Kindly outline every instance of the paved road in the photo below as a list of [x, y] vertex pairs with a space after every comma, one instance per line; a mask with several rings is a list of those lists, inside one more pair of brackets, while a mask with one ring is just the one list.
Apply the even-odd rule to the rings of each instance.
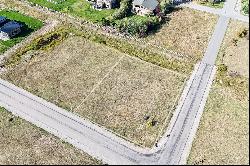
[[235, 6], [237, 2], [237, 0], [231, 0], [227, 1], [222, 9], [218, 9], [205, 6], [193, 3], [185, 3], [178, 5], [181, 6], [191, 8], [193, 9], [202, 11], [217, 15], [222, 16], [228, 17], [234, 19], [249, 23], [249, 17], [241, 14], [237, 11], [235, 10]]
[[[68, 112], [9, 83], [3, 80], [0, 80], [0, 105], [3, 106], [13, 113], [42, 128], [72, 144], [78, 148], [101, 160], [109, 164], [185, 164], [191, 147], [192, 142], [198, 126], [213, 78], [215, 74], [215, 68], [214, 63], [222, 41], [229, 21], [229, 17], [222, 15], [219, 19], [205, 55], [203, 59], [196, 67], [184, 90], [178, 107], [171, 121], [170, 126], [165, 134], [159, 142], [159, 146], [157, 148], [149, 149], [143, 149], [123, 140], [115, 135], [98, 126], [91, 123]], [[231, 4], [226, 9], [230, 9]]]

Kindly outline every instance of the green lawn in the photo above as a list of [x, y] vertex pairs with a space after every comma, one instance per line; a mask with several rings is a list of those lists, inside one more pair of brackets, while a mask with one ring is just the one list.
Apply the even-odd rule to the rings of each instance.
[[40, 21], [31, 17], [24, 15], [14, 11], [5, 10], [1, 10], [0, 12], [0, 16], [4, 16], [10, 20], [13, 20], [18, 22], [22, 24], [23, 26], [22, 33], [21, 33], [16, 37], [10, 40], [6, 41], [4, 41], [0, 40], [0, 54], [4, 53], [7, 49], [13, 46], [18, 43], [22, 40], [28, 35], [32, 32], [35, 31], [43, 26], [43, 23]]
[[[107, 10], [109, 9], [105, 10], [105, 9], [100, 11], [92, 8], [90, 3], [84, 0], [69, 0], [61, 2], [58, 2], [57, 4], [50, 2], [49, 2], [46, 0], [29, 0], [29, 1], [55, 10], [58, 11], [71, 14], [76, 16], [81, 17], [89, 21], [94, 22], [99, 22], [104, 18], [111, 15], [115, 10], [116, 9]], [[60, 1], [58, 0], [53, 0], [56, 1]]]

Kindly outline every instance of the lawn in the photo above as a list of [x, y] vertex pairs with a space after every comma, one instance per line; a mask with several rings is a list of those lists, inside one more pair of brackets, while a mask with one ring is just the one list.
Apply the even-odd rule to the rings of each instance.
[[83, 152], [66, 143], [52, 135], [28, 122], [13, 115], [2, 108], [0, 108], [0, 133], [1, 137], [0, 142], [0, 165], [14, 165], [18, 164], [25, 165], [52, 165], [57, 164], [75, 165], [90, 164], [92, 165], [101, 164], [100, 162], [94, 159], [90, 156]]
[[211, 165], [215, 164], [226, 165], [245, 165], [249, 164], [249, 74], [249, 49], [247, 33], [244, 29], [248, 27], [246, 24], [238, 21], [231, 20], [228, 30], [221, 49], [217, 63], [218, 68], [217, 75], [210, 93], [200, 125], [190, 154], [188, 163], [192, 165], [197, 164]]
[[27, 90], [70, 111], [75, 113], [109, 129], [131, 141], [144, 146], [152, 146], [159, 135], [161, 130], [167, 126], [186, 79], [186, 76], [137, 59], [124, 54], [100, 44], [91, 42], [81, 37], [70, 37], [52, 50], [48, 52], [39, 51], [33, 54], [37, 55], [29, 61], [18, 65], [6, 73], [2, 77]]
[[57, 4], [50, 2], [46, 0], [29, 0], [29, 1], [39, 5], [47, 7], [55, 10], [73, 15], [84, 18], [86, 20], [93, 22], [99, 22], [104, 18], [111, 15], [115, 10], [116, 9], [107, 10], [109, 9], [105, 10], [105, 9], [100, 11], [92, 8], [90, 3], [85, 0], [65, 0], [67, 1], [55, 0], [58, 2]]
[[0, 40], [0, 54], [4, 53], [7, 49], [8, 49], [21, 41], [32, 32], [37, 30], [43, 26], [43, 23], [40, 21], [31, 17], [21, 14], [15, 11], [3, 10], [0, 11], [0, 16], [5, 16], [7, 19], [16, 21], [22, 24], [23, 26], [22, 31], [23, 32], [18, 35], [10, 40], [6, 41], [4, 41]]
[[189, 57], [191, 60], [196, 62], [198, 60], [202, 57], [207, 47], [208, 43], [213, 31], [218, 17], [214, 15], [187, 8], [175, 8], [177, 9], [170, 14], [170, 19], [166, 24], [162, 25], [161, 29], [155, 34], [153, 34], [146, 38], [146, 42], [150, 45], [154, 45], [159, 47], [164, 48], [178, 52]]

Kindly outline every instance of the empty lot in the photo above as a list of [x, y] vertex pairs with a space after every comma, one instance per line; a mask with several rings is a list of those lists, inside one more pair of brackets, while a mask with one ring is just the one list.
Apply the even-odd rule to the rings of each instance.
[[70, 111], [75, 113], [109, 129], [131, 141], [144, 146], [152, 146], [159, 135], [161, 130], [166, 127], [171, 117], [185, 82], [187, 76], [148, 63], [129, 56], [99, 44], [91, 42], [79, 37], [71, 37], [65, 41], [50, 52], [37, 52], [35, 56], [30, 61], [21, 63], [3, 75], [2, 77], [27, 90]]
[[146, 39], [147, 43], [169, 49], [183, 54], [188, 56], [194, 60], [200, 59], [203, 55], [207, 47], [210, 38], [214, 29], [218, 16], [207, 13], [194, 10], [187, 8], [177, 8], [169, 16], [170, 21], [163, 25], [161, 29], [155, 34], [151, 35]]
[[0, 164], [7, 165], [24, 164], [70, 164], [90, 164], [92, 165], [97, 164], [101, 164], [100, 162], [94, 159], [90, 156], [76, 149], [70, 145], [62, 141], [50, 134], [41, 129], [36, 127], [28, 122], [17, 117], [8, 112], [4, 109], [0, 107], [0, 133], [1, 137], [0, 142]]
[[220, 52], [218, 62], [220, 64], [225, 64], [231, 72], [236, 72], [240, 75], [244, 76], [245, 77], [249, 77], [249, 51], [246, 50], [249, 50], [249, 39], [247, 36], [249, 32], [249, 25], [246, 23], [234, 20], [231, 20]]

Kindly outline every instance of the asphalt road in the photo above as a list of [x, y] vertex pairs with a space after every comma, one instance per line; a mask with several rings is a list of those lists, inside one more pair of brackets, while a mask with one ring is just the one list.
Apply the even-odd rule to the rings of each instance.
[[237, 0], [229, 0], [223, 5], [225, 6], [221, 9], [217, 8], [213, 8], [197, 4], [193, 3], [184, 3], [179, 5], [179, 6], [191, 8], [192, 9], [201, 11], [206, 12], [217, 15], [222, 16], [224, 16], [230, 18], [249, 23], [249, 17], [242, 14], [235, 10], [235, 6], [237, 2]]
[[[171, 121], [170, 126], [162, 138], [159, 142], [158, 147], [151, 149], [143, 149], [128, 142], [105, 130], [105, 129], [56, 106], [38, 97], [33, 95], [22, 89], [17, 87], [10, 83], [0, 79], [0, 105], [4, 107], [13, 113], [57, 136], [70, 143], [76, 147], [101, 160], [105, 163], [112, 164], [185, 164], [192, 144], [193, 139], [197, 129], [215, 73], [215, 68], [214, 63], [227, 28], [229, 17], [221, 15], [219, 19], [205, 55], [203, 59], [196, 67], [184, 90], [176, 111]], [[227, 10], [232, 9], [233, 3], [225, 8]]]

